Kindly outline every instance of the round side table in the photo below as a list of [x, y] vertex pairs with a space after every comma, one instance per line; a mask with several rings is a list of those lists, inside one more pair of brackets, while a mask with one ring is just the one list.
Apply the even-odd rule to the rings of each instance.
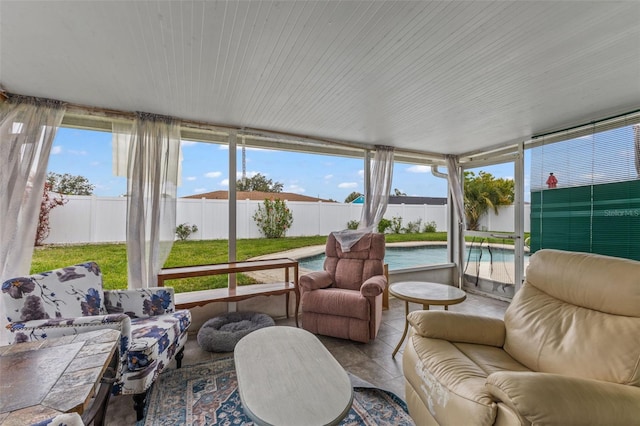
[[389, 293], [397, 298], [405, 301], [405, 325], [402, 337], [392, 354], [392, 359], [396, 355], [406, 337], [408, 329], [408, 321], [406, 317], [409, 313], [409, 302], [422, 304], [424, 310], [429, 310], [429, 305], [442, 305], [446, 311], [449, 305], [458, 304], [466, 299], [466, 293], [458, 288], [444, 284], [428, 282], [411, 281], [395, 283], [389, 287]]

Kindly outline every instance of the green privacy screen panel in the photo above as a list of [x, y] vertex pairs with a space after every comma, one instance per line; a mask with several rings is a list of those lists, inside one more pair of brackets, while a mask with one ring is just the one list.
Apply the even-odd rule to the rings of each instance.
[[640, 179], [606, 184], [579, 186], [536, 191], [531, 193], [531, 226], [530, 247], [532, 252], [546, 248], [596, 253], [625, 258], [640, 260]]

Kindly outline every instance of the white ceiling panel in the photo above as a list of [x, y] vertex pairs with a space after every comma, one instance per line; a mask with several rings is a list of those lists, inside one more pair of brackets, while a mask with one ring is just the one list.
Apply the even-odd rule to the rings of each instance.
[[640, 2], [636, 1], [164, 1], [0, 1], [0, 83], [7, 92], [58, 99], [82, 105], [125, 111], [144, 111], [215, 124], [268, 130], [367, 144], [385, 144], [408, 150], [460, 154], [527, 138], [534, 134], [588, 122], [640, 108]]

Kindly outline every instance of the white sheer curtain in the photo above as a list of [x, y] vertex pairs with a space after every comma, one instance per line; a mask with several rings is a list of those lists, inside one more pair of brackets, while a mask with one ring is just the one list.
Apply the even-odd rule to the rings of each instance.
[[392, 180], [394, 160], [394, 148], [387, 146], [376, 146], [376, 150], [370, 168], [369, 184], [368, 191], [365, 190], [365, 200], [358, 228], [357, 230], [345, 230], [333, 233], [340, 245], [342, 250], [346, 252], [366, 233], [374, 232], [378, 224], [386, 212]]
[[[174, 240], [176, 221], [176, 201], [180, 153], [180, 127], [171, 118], [142, 113], [138, 113], [135, 121], [130, 129], [129, 150], [127, 169], [128, 194], [127, 211], [127, 249], [129, 288], [145, 288], [155, 286], [158, 274], [169, 254]], [[126, 128], [121, 125], [114, 125], [114, 139], [126, 140]]]
[[33, 253], [33, 249], [49, 156], [55, 134], [62, 120], [65, 110], [64, 104], [57, 101], [13, 95], [9, 95], [8, 100], [0, 105], [0, 284], [7, 279], [29, 273]]
[[463, 189], [459, 177], [459, 164], [456, 156], [451, 155], [447, 155], [446, 159], [448, 171], [447, 175], [449, 188], [458, 220], [458, 231], [459, 243], [458, 257], [459, 287], [461, 288], [463, 284], [464, 255], [466, 247], [465, 244], [464, 233], [466, 229], [466, 218], [464, 206], [464, 198]]

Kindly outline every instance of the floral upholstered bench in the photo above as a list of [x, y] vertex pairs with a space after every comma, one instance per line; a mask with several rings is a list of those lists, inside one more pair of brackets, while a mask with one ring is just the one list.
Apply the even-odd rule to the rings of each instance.
[[113, 394], [134, 394], [134, 402], [138, 420], [142, 419], [147, 391], [160, 372], [175, 358], [180, 369], [188, 328], [191, 323], [191, 313], [187, 310], [175, 310], [173, 289], [169, 287], [128, 290], [102, 290], [102, 271], [94, 261], [42, 273], [8, 280], [2, 284], [2, 299], [8, 323], [9, 343], [19, 343], [69, 335], [106, 328], [115, 329], [121, 332], [120, 365], [116, 382], [113, 388]]

